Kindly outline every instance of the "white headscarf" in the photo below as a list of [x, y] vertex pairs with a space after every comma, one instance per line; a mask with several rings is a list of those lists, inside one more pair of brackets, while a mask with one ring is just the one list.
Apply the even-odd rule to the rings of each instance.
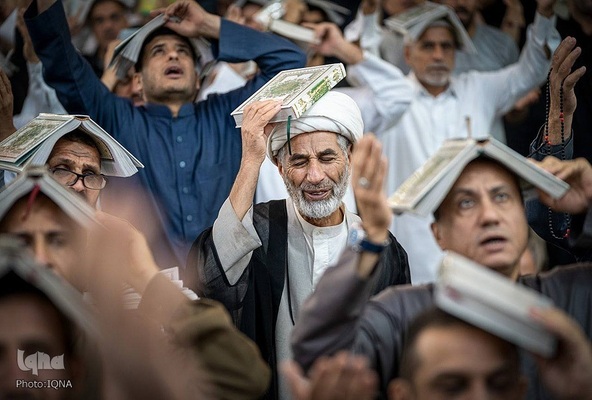
[[[354, 100], [350, 97], [342, 93], [338, 92], [329, 91], [301, 116], [297, 119], [291, 120], [290, 135], [291, 139], [300, 134], [320, 131], [333, 132], [343, 136], [348, 139], [351, 143], [355, 143], [363, 136], [363, 123], [360, 110]], [[267, 146], [267, 155], [274, 163], [278, 152], [287, 142], [287, 122], [282, 122], [277, 124], [272, 131], [268, 139]]]

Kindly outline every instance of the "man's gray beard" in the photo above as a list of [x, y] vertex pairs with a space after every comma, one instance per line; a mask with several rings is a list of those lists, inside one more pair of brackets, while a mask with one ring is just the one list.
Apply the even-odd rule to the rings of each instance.
[[431, 86], [438, 87], [442, 87], [447, 86], [450, 82], [450, 80], [451, 74], [449, 73], [445, 75], [439, 74], [432, 74], [428, 73], [424, 75], [423, 80], [426, 83]]
[[[332, 213], [338, 209], [347, 190], [350, 174], [349, 165], [346, 165], [345, 170], [337, 183], [332, 182], [329, 178], [325, 178], [321, 183], [317, 185], [307, 184], [303, 183], [300, 187], [296, 187], [286, 176], [283, 177], [287, 190], [296, 207], [302, 216], [313, 219], [321, 219], [329, 217]], [[303, 190], [324, 190], [329, 187], [333, 188], [329, 198], [318, 201], [309, 201], [304, 198]]]

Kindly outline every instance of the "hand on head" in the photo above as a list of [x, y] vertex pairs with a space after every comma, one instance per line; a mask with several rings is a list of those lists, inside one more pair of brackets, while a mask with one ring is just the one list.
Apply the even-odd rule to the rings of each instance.
[[243, 146], [243, 157], [245, 161], [252, 160], [260, 164], [264, 161], [266, 154], [267, 140], [274, 126], [268, 122], [281, 110], [282, 101], [274, 100], [257, 101], [244, 108], [241, 131]]
[[566, 194], [560, 199], [554, 199], [541, 190], [538, 191], [541, 202], [550, 207], [555, 211], [576, 214], [584, 212], [587, 210], [592, 200], [592, 167], [586, 159], [582, 158], [562, 161], [552, 156], [548, 156], [543, 161], [539, 162], [532, 160], [531, 161], [561, 179], [570, 184], [570, 188]]
[[192, 0], [181, 0], [172, 4], [167, 7], [154, 10], [150, 12], [151, 18], [164, 12], [166, 21], [165, 27], [169, 28], [183, 36], [191, 38], [203, 36], [204, 37], [218, 38], [220, 27], [220, 17], [207, 12], [196, 2]]

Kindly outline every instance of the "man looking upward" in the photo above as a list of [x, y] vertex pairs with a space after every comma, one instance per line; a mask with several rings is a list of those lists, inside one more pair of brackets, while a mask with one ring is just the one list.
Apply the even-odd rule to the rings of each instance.
[[[109, 92], [71, 44], [62, 4], [53, 0], [37, 0], [32, 3], [24, 16], [36, 51], [43, 64], [46, 82], [55, 89], [61, 102], [69, 113], [89, 115], [148, 167], [138, 175], [140, 186], [147, 192], [148, 202], [153, 209], [142, 213], [155, 213], [166, 237], [155, 256], [160, 265], [183, 265], [190, 243], [203, 229], [212, 224], [219, 208], [227, 196], [239, 166], [241, 153], [241, 137], [229, 113], [279, 71], [304, 66], [305, 55], [294, 45], [283, 39], [238, 25], [206, 12], [194, 1], [180, 1], [163, 10], [167, 17], [178, 16], [181, 22], [170, 22], [144, 40], [140, 59], [136, 67], [146, 102], [145, 106], [137, 107]], [[213, 40], [213, 49], [219, 60], [234, 62], [255, 60], [261, 71], [242, 88], [225, 94], [211, 96], [203, 102], [194, 103], [199, 86], [198, 74], [195, 70], [197, 55], [188, 38], [203, 37]]]

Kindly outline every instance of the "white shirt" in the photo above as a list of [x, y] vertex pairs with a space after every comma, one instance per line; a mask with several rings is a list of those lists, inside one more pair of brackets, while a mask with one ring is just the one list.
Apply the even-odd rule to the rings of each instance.
[[[468, 136], [466, 118], [470, 117], [472, 137], [484, 137], [488, 135], [496, 118], [508, 111], [518, 99], [531, 89], [544, 83], [550, 64], [543, 49], [556, 32], [554, 25], [555, 18], [548, 19], [537, 14], [533, 25], [529, 27], [526, 44], [518, 62], [500, 70], [488, 72], [470, 72], [453, 77], [448, 89], [436, 97], [428, 93], [412, 73], [405, 77], [396, 67], [391, 66], [396, 72], [391, 71], [387, 73], [360, 68], [356, 65], [349, 70], [351, 76], [371, 85], [382, 84], [381, 91], [395, 91], [398, 102], [390, 101], [388, 116], [383, 112], [382, 128], [375, 131], [383, 144], [383, 150], [389, 160], [386, 190], [388, 196], [432, 155], [446, 139]], [[432, 237], [429, 221], [410, 216], [403, 216], [394, 218], [391, 230], [408, 253], [413, 284], [434, 281], [436, 274], [436, 269], [442, 253]], [[363, 64], [372, 58], [367, 57]]]

